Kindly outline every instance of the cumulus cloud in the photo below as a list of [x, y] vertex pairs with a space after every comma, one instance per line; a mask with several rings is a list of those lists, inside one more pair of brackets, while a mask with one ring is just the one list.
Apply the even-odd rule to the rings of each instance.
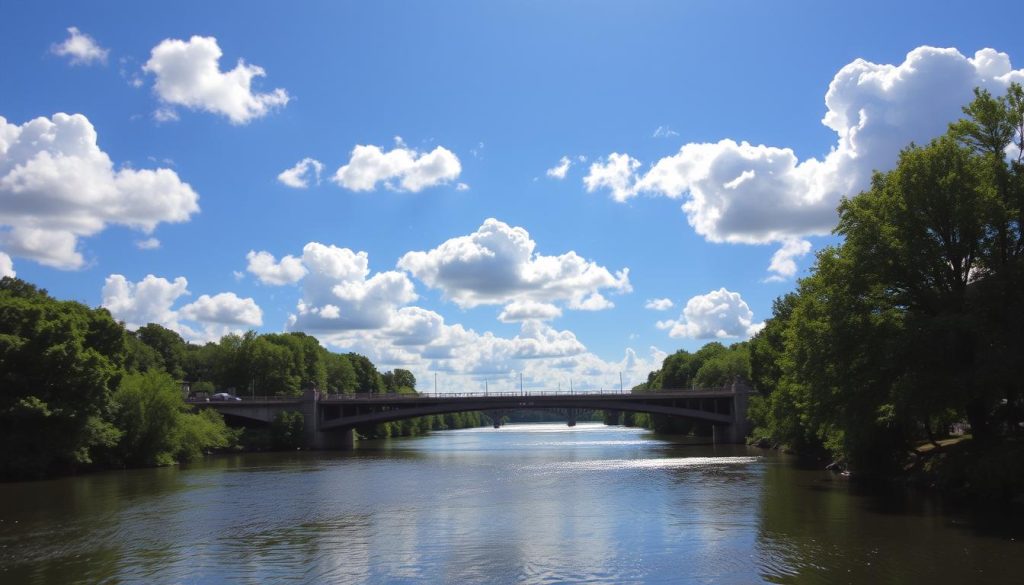
[[564, 179], [568, 170], [572, 163], [572, 160], [566, 156], [562, 156], [557, 166], [547, 169], [546, 174], [548, 177], [560, 180]]
[[[310, 241], [298, 260], [307, 272], [300, 280], [300, 298], [286, 328], [310, 333], [330, 347], [344, 351], [356, 351], [369, 357], [382, 369], [397, 367], [411, 369], [420, 381], [428, 379], [436, 372], [443, 373], [442, 391], [476, 390], [476, 383], [487, 376], [493, 389], [511, 390], [516, 374], [523, 373], [528, 387], [555, 389], [560, 382], [567, 388], [573, 379], [578, 390], [612, 388], [621, 371], [627, 381], [643, 381], [649, 371], [658, 367], [665, 353], [651, 347], [651, 358], [639, 358], [631, 348], [622, 361], [606, 361], [589, 352], [572, 331], [555, 329], [542, 321], [561, 313], [557, 306], [532, 299], [512, 299], [504, 306], [503, 321], [520, 321], [518, 332], [508, 337], [488, 331], [479, 332], [459, 324], [450, 324], [437, 312], [410, 304], [417, 299], [411, 280], [401, 272], [371, 272], [367, 253]], [[170, 317], [211, 316], [181, 309]], [[271, 254], [265, 252], [268, 266], [280, 265]]]
[[650, 310], [663, 311], [671, 309], [674, 305], [670, 298], [657, 298], [655, 299], [648, 299], [645, 304], [645, 308]]
[[588, 192], [592, 192], [601, 188], [605, 188], [611, 191], [613, 197], [616, 201], [623, 202], [637, 194], [635, 171], [641, 166], [640, 161], [631, 157], [627, 154], [612, 153], [604, 160], [598, 160], [591, 164], [588, 174], [583, 180]]
[[90, 65], [96, 63], [106, 63], [109, 51], [103, 48], [89, 35], [81, 32], [77, 27], [70, 27], [66, 29], [70, 36], [62, 42], [51, 45], [51, 52], [56, 55], [70, 58], [71, 65]]
[[0, 251], [0, 278], [7, 277], [16, 277], [16, 273], [13, 266], [13, 262], [10, 256]]
[[109, 224], [119, 224], [150, 233], [160, 222], [184, 222], [199, 210], [197, 193], [171, 169], [137, 170], [129, 168], [115, 169], [110, 157], [98, 147], [96, 130], [84, 115], [57, 113], [50, 119], [40, 117], [18, 126], [0, 116], [0, 225], [10, 228], [0, 232], [0, 247], [12, 255], [25, 257], [46, 265], [63, 269], [81, 268], [85, 260], [78, 250], [78, 238], [97, 234]]
[[315, 180], [315, 184], [320, 184], [320, 177], [323, 167], [322, 163], [315, 159], [307, 157], [298, 162], [296, 165], [280, 173], [277, 178], [279, 182], [286, 186], [298, 189], [304, 189], [308, 187], [311, 178]]
[[255, 275], [263, 284], [279, 285], [292, 284], [302, 279], [308, 272], [302, 263], [301, 259], [290, 255], [284, 256], [279, 263], [273, 255], [265, 251], [250, 251], [246, 257], [248, 262], [247, 271]]
[[135, 242], [136, 247], [141, 250], [151, 250], [160, 248], [161, 244], [160, 240], [154, 237], [153, 237], [142, 240], [139, 240]]
[[506, 304], [515, 301], [532, 301], [542, 303], [565, 301], [571, 309], [606, 309], [610, 304], [598, 291], [603, 290], [622, 293], [631, 292], [627, 267], [615, 273], [570, 251], [558, 256], [545, 256], [535, 252], [536, 244], [524, 228], [511, 226], [492, 218], [486, 220], [475, 233], [450, 239], [432, 250], [408, 252], [399, 260], [398, 267], [410, 273], [430, 287], [442, 290], [445, 298], [465, 308], [489, 304]]
[[404, 307], [398, 311], [389, 325], [378, 330], [357, 332], [348, 336], [348, 344], [385, 363], [416, 365], [450, 373], [471, 374], [500, 373], [524, 368], [526, 362], [562, 359], [578, 356], [586, 352], [586, 348], [571, 331], [558, 330], [538, 320], [526, 320], [522, 322], [518, 333], [512, 337], [502, 337], [489, 332], [480, 333], [459, 324], [447, 325], [444, 318], [435, 312], [417, 307]]
[[549, 320], [562, 316], [562, 310], [558, 307], [549, 303], [543, 303], [530, 300], [525, 300], [521, 301], [514, 301], [505, 306], [504, 310], [500, 314], [498, 318], [501, 321], [506, 323], [530, 320]]
[[370, 276], [368, 254], [313, 241], [304, 246], [301, 257], [284, 256], [279, 263], [271, 253], [250, 251], [247, 255], [248, 265], [247, 270], [264, 283], [278, 285], [301, 282], [301, 297], [294, 313], [289, 316], [288, 329], [328, 335], [363, 330], [377, 330], [389, 326], [395, 318], [399, 309], [417, 298], [413, 284], [404, 273], [393, 271], [380, 272]]
[[252, 90], [253, 78], [265, 76], [265, 71], [259, 66], [247, 64], [240, 58], [235, 68], [229, 71], [221, 71], [219, 62], [223, 53], [214, 37], [193, 36], [187, 41], [176, 39], [166, 39], [152, 49], [150, 58], [143, 67], [144, 71], [154, 74], [156, 78], [154, 89], [160, 100], [167, 104], [202, 110], [225, 116], [234, 124], [243, 124], [267, 114], [275, 108], [285, 106], [290, 98], [284, 89], [279, 88], [267, 93], [257, 93]]
[[[412, 370], [419, 380], [427, 380], [436, 372], [441, 374], [440, 391], [475, 391], [482, 388], [485, 378], [492, 391], [518, 390], [518, 376], [522, 373], [526, 390], [568, 390], [571, 384], [577, 392], [618, 388], [620, 373], [626, 389], [645, 380], [649, 372], [660, 367], [666, 354], [653, 346], [648, 357], [642, 357], [628, 347], [622, 360], [605, 360], [587, 350], [571, 331], [558, 330], [537, 321], [524, 321], [516, 335], [506, 338], [489, 332], [480, 333], [457, 324], [448, 326], [436, 312], [424, 311], [432, 316], [422, 316], [417, 322], [424, 325], [418, 332], [429, 331], [434, 340], [427, 344], [402, 344], [395, 338], [381, 332], [363, 333], [357, 338], [346, 338], [339, 346], [362, 353], [385, 367], [402, 367]], [[420, 389], [429, 389], [433, 385], [429, 382]]]
[[797, 269], [795, 258], [803, 257], [810, 252], [811, 248], [810, 242], [794, 238], [785, 241], [780, 249], [776, 251], [773, 255], [769, 266], [769, 270], [775, 273], [769, 280], [781, 280], [792, 278], [796, 273]]
[[175, 309], [174, 305], [182, 297], [189, 294], [187, 278], [178, 277], [171, 281], [150, 274], [136, 284], [119, 274], [112, 274], [106, 279], [102, 292], [102, 305], [117, 319], [124, 322], [129, 329], [136, 329], [149, 323], [155, 323], [176, 331], [188, 340], [202, 342], [215, 340], [229, 333], [239, 333], [248, 328], [262, 325], [262, 311], [252, 298], [240, 298], [234, 293], [221, 293], [213, 296], [203, 295], [194, 302]]
[[656, 326], [660, 329], [668, 330], [670, 337], [684, 337], [697, 339], [726, 338], [744, 338], [754, 335], [764, 326], [763, 322], [753, 323], [753, 313], [740, 294], [722, 288], [703, 295], [695, 296], [688, 300], [679, 320], [657, 321]]
[[355, 191], [370, 191], [377, 188], [378, 183], [383, 183], [387, 189], [418, 192], [423, 189], [450, 182], [458, 178], [461, 172], [461, 163], [455, 154], [442, 146], [438, 146], [430, 152], [422, 153], [406, 146], [400, 137], [396, 137], [396, 148], [386, 152], [380, 147], [372, 145], [358, 145], [353, 149], [349, 162], [337, 170], [332, 180], [340, 186]]
[[791, 148], [760, 145], [727, 139], [712, 143], [683, 144], [678, 153], [658, 160], [646, 171], [640, 172], [640, 162], [626, 154], [614, 153], [592, 165], [584, 183], [588, 190], [607, 189], [615, 201], [624, 201], [643, 193], [685, 199], [682, 208], [691, 226], [708, 241], [755, 244], [788, 242], [798, 237], [829, 234], [837, 220], [836, 208], [842, 196], [851, 196], [868, 187], [872, 171], [891, 169], [900, 150], [911, 142], [924, 143], [945, 131], [948, 124], [961, 116], [961, 107], [971, 100], [973, 87], [981, 87], [1001, 95], [1011, 81], [1024, 81], [1024, 69], [1013, 70], [1008, 55], [984, 48], [969, 58], [955, 49], [920, 47], [911, 51], [900, 65], [876, 64], [859, 58], [838, 71], [825, 94], [826, 113], [821, 122], [836, 133], [836, 143], [824, 157], [800, 160]]
[[262, 325], [262, 311], [252, 298], [241, 298], [231, 291], [211, 296], [203, 294], [196, 301], [185, 306], [180, 309], [180, 316], [185, 319], [199, 322], [250, 327]]

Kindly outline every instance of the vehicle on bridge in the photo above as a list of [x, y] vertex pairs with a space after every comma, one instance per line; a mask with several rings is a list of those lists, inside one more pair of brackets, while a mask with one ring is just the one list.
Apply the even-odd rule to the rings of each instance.
[[211, 401], [241, 401], [242, 398], [231, 394], [222, 392], [213, 394], [210, 398]]

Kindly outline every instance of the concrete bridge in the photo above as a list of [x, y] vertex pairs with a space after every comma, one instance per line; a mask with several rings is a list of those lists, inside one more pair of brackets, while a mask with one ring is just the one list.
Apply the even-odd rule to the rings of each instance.
[[742, 443], [751, 428], [747, 418], [747, 402], [751, 389], [739, 382], [729, 387], [717, 389], [662, 390], [645, 393], [591, 393], [539, 392], [415, 394], [322, 394], [315, 390], [307, 390], [302, 397], [256, 397], [239, 401], [189, 401], [197, 408], [213, 408], [230, 419], [269, 423], [282, 411], [298, 411], [304, 415], [305, 443], [315, 449], [345, 449], [353, 447], [355, 426], [389, 422], [422, 416], [471, 411], [499, 411], [529, 409], [554, 409], [568, 411], [571, 421], [576, 410], [598, 410], [627, 411], [674, 416], [712, 424], [715, 442]]

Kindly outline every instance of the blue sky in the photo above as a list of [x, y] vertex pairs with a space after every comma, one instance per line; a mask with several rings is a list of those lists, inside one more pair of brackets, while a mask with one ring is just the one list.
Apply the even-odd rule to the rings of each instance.
[[[521, 371], [532, 386], [605, 387], [638, 383], [667, 351], [746, 339], [813, 261], [813, 252], [830, 243], [837, 198], [863, 189], [872, 169], [886, 169], [902, 146], [940, 134], [977, 85], [998, 93], [1011, 81], [1024, 81], [1024, 41], [1003, 3], [962, 11], [934, 3], [572, 2], [173, 3], [61, 3], [6, 1], [0, 13], [0, 269], [49, 289], [55, 296], [105, 306], [131, 326], [157, 321], [198, 342], [236, 330], [307, 330], [335, 349], [365, 352], [384, 368], [410, 367], [429, 390], [436, 370], [448, 390], [514, 383]], [[283, 180], [279, 175], [308, 157], [320, 165], [319, 183], [312, 171]]]

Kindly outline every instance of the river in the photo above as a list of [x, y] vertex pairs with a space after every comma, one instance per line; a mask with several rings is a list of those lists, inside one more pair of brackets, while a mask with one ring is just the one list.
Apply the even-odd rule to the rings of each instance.
[[1024, 527], [1005, 516], [996, 521], [947, 510], [925, 497], [862, 495], [846, 481], [827, 472], [802, 470], [782, 454], [744, 447], [699, 445], [657, 437], [643, 430], [582, 423], [573, 428], [553, 423], [436, 432], [426, 437], [367, 442], [349, 453], [279, 453], [218, 456], [188, 467], [107, 472], [42, 482], [0, 484], [0, 584], [148, 583], [187, 584], [244, 583], [535, 583], [822, 583], [1024, 583]]

